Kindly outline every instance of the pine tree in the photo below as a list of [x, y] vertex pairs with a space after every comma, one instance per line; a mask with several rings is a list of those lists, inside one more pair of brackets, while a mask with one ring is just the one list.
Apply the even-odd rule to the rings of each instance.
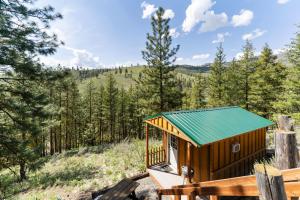
[[20, 165], [20, 180], [26, 179], [26, 169], [28, 164], [33, 162], [37, 157], [41, 155], [41, 150], [43, 143], [37, 141], [45, 136], [42, 135], [42, 130], [49, 115], [46, 109], [48, 103], [47, 92], [42, 86], [46, 77], [41, 65], [36, 58], [40, 55], [49, 55], [54, 53], [59, 44], [55, 35], [50, 35], [46, 32], [50, 22], [62, 16], [55, 13], [52, 7], [38, 8], [32, 7], [32, 1], [22, 0], [8, 1], [10, 0], [2, 0], [0, 8], [0, 25], [1, 29], [0, 34], [0, 65], [8, 67], [7, 73], [0, 80], [0, 114], [1, 118], [0, 123], [0, 145], [1, 157], [5, 157], [8, 163]]
[[119, 93], [119, 97], [118, 112], [118, 116], [119, 134], [119, 140], [123, 139], [127, 137], [128, 121], [128, 111], [127, 113], [128, 107], [128, 99], [127, 94], [124, 88], [122, 87]]
[[116, 81], [113, 74], [111, 73], [109, 73], [106, 80], [105, 95], [104, 97], [105, 113], [106, 122], [108, 123], [110, 135], [110, 140], [111, 142], [115, 140], [116, 136], [115, 134], [116, 132], [116, 115], [118, 100], [117, 102], [118, 89], [116, 85]]
[[201, 74], [199, 74], [196, 78], [196, 79], [192, 87], [190, 100], [191, 102], [191, 103], [190, 107], [193, 109], [203, 108], [206, 106], [207, 100], [206, 102], [206, 97], [207, 81], [205, 76]]
[[96, 111], [96, 95], [94, 91], [96, 90], [95, 83], [94, 85], [94, 80], [90, 79], [86, 86], [86, 88], [84, 96], [85, 107], [86, 113], [86, 128], [84, 136], [85, 143], [88, 145], [95, 145], [96, 143], [96, 119], [95, 121], [96, 114], [95, 109]]
[[138, 80], [140, 80], [139, 83], [145, 87], [142, 88], [146, 105], [145, 107], [148, 109], [147, 113], [153, 113], [171, 110], [178, 108], [181, 104], [181, 98], [182, 94], [177, 86], [178, 85], [173, 73], [174, 67], [170, 66], [174, 63], [176, 54], [179, 49], [179, 45], [171, 49], [172, 39], [170, 35], [169, 28], [169, 23], [170, 19], [163, 18], [164, 13], [164, 9], [160, 7], [155, 14], [151, 19], [152, 30], [152, 34], [147, 34], [146, 50], [142, 51], [143, 59], [147, 62], [147, 66], [143, 71], [143, 78]]
[[222, 43], [217, 49], [217, 51], [216, 56], [210, 70], [210, 74], [208, 79], [209, 83], [208, 100], [209, 105], [213, 107], [216, 106], [220, 106], [224, 105], [224, 82], [225, 62], [225, 57], [224, 50], [222, 46]]
[[285, 78], [285, 69], [281, 63], [278, 63], [277, 58], [267, 44], [266, 44], [263, 49], [259, 57], [256, 68], [255, 72], [251, 76], [250, 82], [251, 86], [249, 94], [249, 105], [252, 110], [260, 115], [268, 118], [275, 112], [274, 107], [274, 103], [277, 103], [278, 97], [282, 95], [283, 89], [283, 81]]
[[224, 88], [224, 100], [226, 105], [235, 106], [242, 106], [244, 94], [243, 85], [243, 80], [241, 68], [240, 64], [234, 59], [233, 59], [226, 70], [224, 76], [225, 87]]
[[288, 59], [292, 66], [288, 69], [288, 72], [286, 80], [284, 83], [284, 92], [281, 96], [281, 100], [276, 104], [276, 108], [282, 113], [291, 114], [297, 114], [299, 118], [300, 112], [300, 32], [297, 32], [295, 37], [291, 42], [287, 51], [287, 53]]
[[101, 85], [98, 91], [97, 96], [97, 107], [96, 111], [97, 110], [98, 128], [98, 139], [100, 144], [104, 142], [104, 133], [105, 125], [104, 121], [105, 119], [104, 115], [105, 115], [104, 111], [105, 111], [104, 105], [104, 101], [105, 89], [103, 85]]
[[254, 50], [253, 46], [251, 42], [247, 40], [245, 45], [243, 48], [243, 54], [240, 60], [240, 63], [242, 71], [243, 88], [244, 94], [242, 100], [242, 106], [248, 110], [249, 108], [249, 100], [250, 82], [250, 76], [255, 70], [255, 63]]

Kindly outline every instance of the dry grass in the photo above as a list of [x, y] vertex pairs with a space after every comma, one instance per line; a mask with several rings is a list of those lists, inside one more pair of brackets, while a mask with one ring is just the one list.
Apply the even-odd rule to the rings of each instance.
[[[145, 171], [144, 157], [145, 147], [145, 141], [141, 140], [134, 140], [130, 142], [126, 141], [119, 144], [111, 145], [106, 145], [91, 147], [86, 147], [65, 152], [59, 155], [55, 155], [51, 157], [45, 158], [41, 161], [42, 165], [35, 171], [30, 171], [28, 180], [22, 183], [17, 183], [16, 178], [9, 170], [0, 171], [1, 189], [9, 199], [73, 199], [79, 192], [89, 190], [98, 190], [104, 187], [112, 184], [120, 180], [125, 177], [129, 177]], [[154, 145], [159, 144], [159, 141], [151, 141]]]

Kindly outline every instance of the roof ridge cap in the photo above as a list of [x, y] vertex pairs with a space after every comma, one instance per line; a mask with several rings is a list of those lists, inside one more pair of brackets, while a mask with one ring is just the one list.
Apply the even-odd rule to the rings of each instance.
[[223, 106], [225, 107], [221, 107], [207, 108], [196, 109], [186, 110], [180, 110], [176, 111], [164, 112], [160, 113], [163, 115], [174, 114], [184, 113], [199, 112], [211, 111], [218, 110], [228, 109], [235, 108], [241, 108], [238, 106]]

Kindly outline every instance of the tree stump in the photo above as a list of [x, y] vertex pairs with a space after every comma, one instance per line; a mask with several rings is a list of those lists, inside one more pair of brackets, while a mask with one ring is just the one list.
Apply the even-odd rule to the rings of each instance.
[[257, 185], [260, 195], [260, 197], [259, 195], [260, 200], [287, 200], [283, 179], [281, 172], [281, 171], [271, 166], [262, 164], [257, 164], [254, 166]]
[[284, 131], [276, 131], [275, 136], [275, 157], [276, 167], [280, 169], [281, 170], [294, 168], [298, 167], [299, 159], [299, 154], [297, 146], [296, 136], [295, 132], [288, 131], [290, 132]]
[[276, 167], [280, 169], [281, 170], [285, 169], [289, 169], [298, 167], [299, 157], [299, 152], [297, 147], [296, 134], [294, 131], [294, 121], [291, 117], [287, 116], [283, 115], [285, 116], [279, 116], [278, 119], [278, 130], [275, 131], [275, 157]]
[[278, 117], [278, 130], [289, 131], [294, 131], [294, 121], [290, 116], [284, 115], [282, 115]]

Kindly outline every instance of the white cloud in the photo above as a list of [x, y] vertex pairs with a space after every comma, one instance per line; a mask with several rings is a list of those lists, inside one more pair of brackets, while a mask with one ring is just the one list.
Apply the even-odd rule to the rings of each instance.
[[176, 31], [176, 28], [172, 28], [169, 30], [170, 36], [174, 37], [172, 38], [177, 38], [180, 34], [180, 33]]
[[62, 15], [65, 16], [76, 12], [76, 10], [72, 8], [66, 7], [64, 7], [61, 12]]
[[85, 49], [78, 49], [66, 46], [63, 46], [62, 49], [66, 50], [70, 52], [71, 52], [72, 57], [71, 58], [63, 59], [56, 59], [53, 57], [42, 57], [40, 58], [42, 63], [49, 66], [56, 66], [59, 64], [66, 67], [75, 67], [77, 66], [87, 68], [97, 68], [103, 66], [101, 62], [100, 63], [100, 58], [92, 53]]
[[[239, 60], [242, 59], [242, 58], [244, 54], [243, 52], [239, 52], [235, 55], [235, 59]], [[254, 56], [259, 56], [261, 52], [255, 51], [254, 54]]]
[[250, 10], [245, 10], [243, 9], [241, 10], [239, 15], [233, 15], [232, 20], [232, 22], [231, 22], [234, 27], [242, 26], [246, 26], [250, 24], [254, 16], [253, 12]]
[[287, 50], [286, 48], [277, 48], [279, 49], [274, 49], [273, 52], [276, 56], [277, 55], [285, 53]]
[[252, 40], [261, 36], [265, 34], [267, 32], [264, 30], [256, 29], [250, 33], [244, 34], [242, 37], [243, 40]]
[[213, 44], [218, 43], [223, 43], [225, 41], [225, 37], [231, 36], [230, 35], [230, 33], [228, 32], [224, 32], [226, 33], [218, 33], [217, 35], [217, 39], [212, 41]]
[[280, 4], [285, 4], [289, 2], [289, 0], [277, 0], [277, 3]]
[[199, 60], [197, 59], [201, 60], [205, 60], [209, 58], [210, 56], [210, 54], [206, 53], [208, 54], [199, 54], [193, 55], [192, 59], [197, 60], [195, 59]]
[[144, 1], [145, 2], [142, 2], [141, 6], [143, 9], [143, 14], [142, 18], [145, 19], [150, 17], [158, 8], [157, 7], [156, 8], [154, 4], [150, 4]]
[[185, 57], [187, 58], [182, 57], [178, 57], [175, 62], [177, 64], [182, 64], [195, 65], [195, 66], [210, 62], [210, 54], [206, 53], [202, 54], [198, 54], [194, 55], [191, 57]]
[[169, 9], [167, 9], [166, 11], [165, 9], [164, 16], [163, 14], [162, 18], [166, 19], [170, 18], [168, 19], [171, 19], [175, 17], [175, 14], [173, 10]]
[[226, 26], [228, 17], [227, 17], [226, 13], [215, 14], [214, 11], [209, 11], [207, 12], [206, 12], [203, 18], [203, 22], [199, 30], [200, 32], [204, 32], [213, 31], [224, 26]]
[[235, 59], [240, 60], [243, 56], [243, 52], [239, 52], [235, 55]]
[[90, 52], [85, 49], [77, 49], [69, 47], [63, 47], [66, 49], [71, 51], [74, 57], [70, 60], [70, 65], [72, 66], [89, 67], [93, 68], [101, 66], [100, 59], [99, 57], [94, 55], [94, 54]]
[[201, 21], [203, 21], [203, 18], [205, 14], [216, 2], [212, 2], [211, 0], [192, 0], [191, 3], [186, 10], [186, 16], [182, 25], [182, 30], [185, 32], [190, 32], [194, 26], [198, 24]]
[[179, 57], [175, 59], [177, 60], [175, 61], [183, 61], [185, 59], [181, 57]]

